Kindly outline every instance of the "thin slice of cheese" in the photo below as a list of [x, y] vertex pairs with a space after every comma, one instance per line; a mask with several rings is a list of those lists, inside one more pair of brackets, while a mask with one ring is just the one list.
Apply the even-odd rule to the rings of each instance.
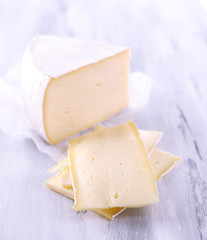
[[176, 162], [178, 162], [180, 158], [170, 153], [162, 151], [158, 149], [154, 149], [150, 157], [150, 162], [154, 171], [156, 175], [156, 179], [158, 180], [159, 179], [166, 174], [175, 166]]
[[91, 41], [82, 39], [55, 37], [56, 36], [36, 35], [29, 44], [24, 54], [22, 62], [22, 75], [21, 77], [26, 109], [35, 130], [47, 141], [54, 145], [67, 137], [74, 135], [92, 126], [96, 123], [102, 121], [119, 112], [128, 106], [128, 81], [130, 52], [129, 48], [121, 46]]
[[[148, 153], [149, 154], [150, 154], [152, 150], [153, 150], [155, 146], [160, 140], [163, 135], [163, 133], [159, 131], [155, 131], [139, 129], [139, 136], [143, 142]], [[100, 126], [99, 125], [95, 127], [94, 131], [103, 130], [103, 128], [107, 128], [108, 127]]]
[[[70, 176], [68, 167], [66, 167], [63, 169], [54, 176], [46, 181], [47, 186], [51, 189], [73, 200], [74, 200], [74, 192], [72, 186], [72, 180]], [[63, 179], [66, 179], [64, 178], [68, 178], [68, 182], [69, 180], [70, 182], [71, 183], [67, 182], [67, 186], [64, 187], [64, 184]]]
[[48, 175], [49, 174], [60, 171], [61, 170], [64, 168], [69, 166], [69, 160], [68, 156], [62, 160], [55, 165], [49, 169], [47, 171]]
[[156, 180], [151, 166], [148, 160], [145, 147], [139, 136], [139, 134], [133, 122], [129, 122], [115, 127], [103, 128], [100, 127], [94, 130], [94, 132], [75, 138], [69, 140], [70, 147], [69, 150], [69, 161], [73, 182], [73, 187], [75, 195], [75, 199], [74, 210], [79, 211], [97, 208], [102, 209], [116, 207], [139, 207], [144, 206], [158, 202], [158, 192], [156, 186]]
[[68, 161], [68, 157], [67, 157], [62, 160], [60, 162], [49, 169], [47, 171], [48, 174], [50, 174], [54, 172], [56, 172], [68, 166], [69, 162]]
[[157, 143], [158, 143], [161, 138], [163, 134], [162, 132], [157, 131], [143, 130], [139, 130], [139, 133], [140, 137], [144, 144], [149, 155], [150, 155], [150, 154], [154, 148]]
[[[54, 191], [67, 197], [73, 200], [74, 200], [74, 194], [72, 186], [72, 179], [71, 179], [68, 167], [66, 167], [60, 171], [57, 175], [52, 177], [53, 178], [48, 179], [46, 183], [48, 187]], [[93, 209], [93, 211], [109, 220], [113, 220], [114, 217], [119, 214], [126, 209], [124, 208], [113, 208], [109, 209]], [[68, 185], [66, 187], [64, 180], [66, 180]]]
[[[149, 159], [152, 165], [154, 173], [156, 177], [156, 180], [160, 179], [161, 176], [163, 176], [168, 173], [179, 159], [178, 157], [172, 154], [164, 152], [160, 150], [156, 149], [154, 149]], [[51, 189], [63, 195], [72, 199], [74, 199], [74, 195], [73, 191], [71, 196], [72, 182], [72, 180], [68, 167], [65, 167], [65, 169], [61, 170], [57, 175], [47, 180], [47, 186]], [[115, 216], [119, 215], [121, 212], [125, 210], [125, 208], [112, 208], [108, 209], [94, 209], [92, 210], [110, 220], [113, 220]], [[67, 182], [68, 186], [67, 184], [62, 180], [67, 179]]]
[[[139, 130], [139, 135], [145, 146], [149, 156], [150, 152], [151, 153], [155, 146], [160, 140], [163, 134], [162, 132], [156, 131], [143, 130]], [[47, 173], [51, 173], [56, 172], [62, 169], [67, 166], [68, 166], [69, 162], [68, 161], [68, 157], [66, 157], [66, 158], [59, 162], [59, 163], [48, 170]], [[97, 131], [99, 127], [100, 126], [96, 126], [95, 131]], [[102, 126], [101, 128], [103, 128]]]
[[62, 177], [62, 186], [66, 188], [72, 188], [72, 182], [70, 174], [69, 167], [65, 167], [63, 170], [63, 174], [61, 175]]

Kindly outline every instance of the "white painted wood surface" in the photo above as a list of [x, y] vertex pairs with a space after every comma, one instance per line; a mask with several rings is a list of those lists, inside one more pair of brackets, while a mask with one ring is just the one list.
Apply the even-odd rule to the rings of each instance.
[[151, 239], [160, 240], [207, 239], [207, 150], [206, 146], [207, 134], [207, 12], [202, 4], [197, 0], [155, 1], [119, 1], [65, 0], [8, 1], [0, 1], [0, 74], [5, 73], [20, 57], [27, 41], [37, 32], [44, 33], [88, 38], [129, 45], [132, 49], [132, 59], [131, 66], [132, 70], [141, 70], [153, 77], [155, 82], [150, 103], [137, 115], [136, 121], [137, 127], [163, 131], [165, 135], [159, 146], [163, 149], [179, 155], [181, 160], [177, 168], [168, 175], [159, 181], [158, 186], [160, 193], [160, 203], [152, 206], [139, 209], [128, 209], [112, 222], [108, 221], [92, 212], [76, 213], [72, 210], [72, 201], [46, 188], [45, 182], [48, 177], [45, 171], [55, 163], [46, 155], [39, 152], [31, 140], [21, 139], [0, 133], [0, 236], [0, 240], [21, 239], [51, 239]]

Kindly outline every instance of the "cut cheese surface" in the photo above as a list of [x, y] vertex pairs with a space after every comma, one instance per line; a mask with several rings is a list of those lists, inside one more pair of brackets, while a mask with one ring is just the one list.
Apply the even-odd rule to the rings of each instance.
[[62, 183], [63, 187], [69, 188], [67, 187], [71, 188], [72, 186], [72, 180], [70, 174], [69, 167], [66, 167], [62, 170], [63, 172], [62, 176], [61, 174], [62, 178]]
[[22, 64], [22, 84], [26, 109], [34, 128], [42, 137], [53, 145], [92, 126], [97, 123], [104, 120], [117, 113], [128, 106], [128, 86], [129, 64], [130, 52], [127, 47], [72, 38], [64, 38], [52, 36], [36, 35], [29, 44], [23, 57]]
[[46, 90], [45, 94], [43, 114], [44, 124], [47, 137], [54, 144], [68, 137], [76, 134], [83, 130], [87, 129], [96, 123], [102, 121], [119, 112], [128, 106], [128, 75], [129, 55], [126, 51], [115, 56], [108, 58], [97, 63], [85, 67], [65, 75], [57, 79], [51, 79]]
[[[68, 73], [90, 64], [96, 63], [111, 56], [113, 56], [119, 53], [129, 49], [128, 47], [106, 43], [100, 42], [95, 42], [90, 40], [84, 39], [67, 37], [63, 37], [48, 35], [36, 34], [38, 35], [34, 36], [29, 45], [30, 51], [32, 55], [34, 64], [39, 70], [41, 72], [55, 79]], [[51, 58], [51, 53], [55, 55]]]
[[[140, 137], [144, 144], [146, 148], [148, 155], [151, 153], [155, 146], [161, 138], [163, 134], [162, 132], [154, 131], [143, 130], [139, 130], [139, 133]], [[66, 158], [59, 162], [59, 163], [48, 170], [47, 173], [51, 173], [56, 172], [67, 166], [68, 166], [69, 162], [68, 162], [69, 160], [67, 156]], [[96, 131], [100, 128], [99, 127], [102, 129], [104, 127], [97, 126], [96, 127], [94, 131]]]
[[[155, 176], [156, 176], [156, 180], [160, 179], [161, 176], [163, 176], [171, 170], [173, 165], [180, 159], [178, 157], [172, 154], [164, 152], [158, 149], [154, 149], [149, 159], [149, 160], [152, 165]], [[51, 189], [63, 195], [72, 199], [74, 199], [74, 195], [73, 191], [71, 196], [71, 193], [72, 181], [69, 170], [64, 171], [64, 169], [61, 171], [55, 176], [51, 178], [47, 181], [47, 186]], [[113, 220], [113, 218], [122, 212], [125, 208], [111, 208], [107, 209], [94, 209], [92, 210], [110, 220]], [[65, 184], [63, 180], [67, 174], [67, 179], [71, 179], [68, 182], [68, 186], [65, 186]], [[159, 164], [155, 163], [155, 162], [159, 161]]]
[[70, 161], [70, 165], [73, 181], [73, 187], [75, 195], [75, 202], [74, 209], [78, 211], [97, 208], [128, 207], [140, 207], [158, 202], [158, 192], [156, 186], [156, 182], [152, 168], [147, 158], [147, 153], [144, 145], [135, 126], [132, 122], [130, 122], [115, 127], [105, 128], [100, 127], [93, 132], [77, 138], [70, 139], [69, 142], [70, 146], [69, 151]]

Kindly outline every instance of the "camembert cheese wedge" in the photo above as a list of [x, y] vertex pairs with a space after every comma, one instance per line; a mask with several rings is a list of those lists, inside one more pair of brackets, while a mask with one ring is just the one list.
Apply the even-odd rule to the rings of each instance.
[[22, 84], [26, 109], [35, 130], [47, 141], [53, 145], [90, 127], [97, 123], [102, 121], [119, 112], [128, 106], [128, 83], [129, 67], [130, 49], [126, 47], [80, 39], [41, 35], [36, 35], [29, 44], [24, 54], [22, 62]]

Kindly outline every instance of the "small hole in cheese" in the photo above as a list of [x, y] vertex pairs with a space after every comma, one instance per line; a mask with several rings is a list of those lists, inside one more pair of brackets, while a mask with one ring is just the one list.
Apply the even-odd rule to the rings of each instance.
[[118, 199], [119, 198], [119, 194], [116, 192], [114, 196], [115, 199]]
[[72, 186], [68, 186], [64, 185], [62, 186], [68, 190], [73, 190], [73, 187]]

